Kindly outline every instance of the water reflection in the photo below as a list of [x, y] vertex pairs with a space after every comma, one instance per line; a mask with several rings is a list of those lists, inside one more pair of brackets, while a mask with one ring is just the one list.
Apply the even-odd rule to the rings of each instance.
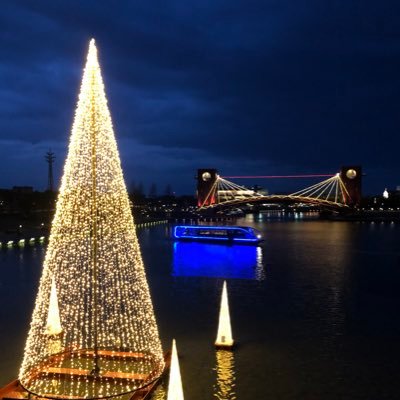
[[231, 245], [210, 244], [191, 242], [174, 242], [174, 248], [173, 267], [172, 276], [191, 276], [214, 277], [225, 278], [229, 279], [234, 278], [244, 279], [263, 280], [265, 276], [263, 261], [262, 248], [257, 246]]
[[159, 385], [158, 385], [154, 392], [153, 392], [151, 396], [151, 400], [166, 400], [167, 398], [167, 391], [165, 382], [163, 382]]
[[234, 368], [234, 355], [232, 351], [224, 350], [217, 350], [216, 353], [216, 365], [217, 381], [214, 387], [214, 397], [220, 400], [232, 400], [236, 399], [235, 388], [235, 380], [236, 380]]

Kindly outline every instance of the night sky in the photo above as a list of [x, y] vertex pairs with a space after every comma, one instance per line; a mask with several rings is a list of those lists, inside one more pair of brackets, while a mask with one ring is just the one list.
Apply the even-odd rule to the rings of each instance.
[[[127, 185], [143, 183], [146, 191], [154, 181], [161, 194], [169, 182], [177, 194], [194, 193], [195, 185], [194, 176], [197, 168], [216, 167], [222, 175], [321, 173], [336, 173], [343, 164], [362, 164], [365, 173], [364, 186], [366, 193], [382, 193], [384, 188], [393, 189], [400, 184], [400, 2], [396, 0], [379, 1], [361, 0], [270, 0], [254, 1], [198, 0], [106, 1], [2, 0], [0, 16], [0, 187], [9, 188], [15, 185], [29, 185], [43, 191], [47, 184], [47, 166], [43, 158], [49, 147], [56, 153], [55, 174], [58, 185], [65, 157], [89, 40], [94, 37], [98, 46], [103, 75]], [[275, 192], [303, 188], [308, 182], [298, 181], [251, 181], [239, 182], [250, 185], [257, 183]]]

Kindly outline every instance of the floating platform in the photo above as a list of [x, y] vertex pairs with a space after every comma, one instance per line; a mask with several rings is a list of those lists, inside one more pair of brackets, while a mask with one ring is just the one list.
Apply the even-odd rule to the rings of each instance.
[[[22, 386], [19, 380], [15, 380], [0, 389], [0, 400], [35, 399], [35, 400], [50, 399], [56, 399], [75, 400], [82, 399], [82, 396], [76, 396], [60, 395], [52, 393], [47, 395], [37, 396], [32, 394]], [[90, 378], [94, 380], [99, 378], [95, 375], [91, 375], [89, 370], [73, 368], [63, 368], [47, 366], [48, 367], [41, 366], [36, 371], [34, 378], [44, 375], [49, 378], [54, 377], [61, 377], [67, 381], [73, 377], [81, 377]], [[170, 367], [171, 359], [171, 352], [167, 352], [164, 356], [165, 367], [162, 375], [158, 378], [152, 381], [147, 385], [133, 392], [122, 395], [125, 400], [145, 400], [149, 399], [151, 394], [160, 383], [162, 378]], [[150, 374], [142, 374], [125, 372], [105, 371], [99, 375], [103, 378], [123, 381], [136, 380], [134, 381], [148, 380]], [[144, 357], [141, 353], [125, 352], [117, 352], [105, 350], [98, 351], [105, 358], [109, 357], [114, 359], [120, 357], [126, 359], [136, 359]], [[91, 356], [86, 351], [84, 356]], [[122, 400], [121, 395], [115, 396]]]
[[216, 350], [233, 350], [234, 346], [235, 348], [235, 343], [233, 341], [230, 343], [225, 344], [221, 343], [214, 343], [216, 344], [214, 346]]

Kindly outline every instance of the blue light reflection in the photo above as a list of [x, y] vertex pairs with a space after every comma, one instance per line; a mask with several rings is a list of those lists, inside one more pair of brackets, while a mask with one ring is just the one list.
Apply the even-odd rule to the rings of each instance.
[[232, 279], [245, 279], [260, 280], [264, 279], [264, 270], [262, 260], [262, 251], [261, 247], [255, 246], [231, 245], [221, 245], [192, 242], [174, 242], [174, 248], [173, 267], [172, 276], [195, 276]]

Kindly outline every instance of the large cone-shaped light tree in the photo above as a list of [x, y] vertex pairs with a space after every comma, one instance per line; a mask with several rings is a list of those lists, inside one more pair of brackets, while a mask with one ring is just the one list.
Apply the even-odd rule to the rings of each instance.
[[164, 361], [152, 304], [123, 176], [94, 41], [90, 44], [61, 185], [38, 293], [19, 377], [21, 384], [30, 392], [42, 397], [57, 398], [103, 398], [134, 391], [157, 379], [163, 371]]

